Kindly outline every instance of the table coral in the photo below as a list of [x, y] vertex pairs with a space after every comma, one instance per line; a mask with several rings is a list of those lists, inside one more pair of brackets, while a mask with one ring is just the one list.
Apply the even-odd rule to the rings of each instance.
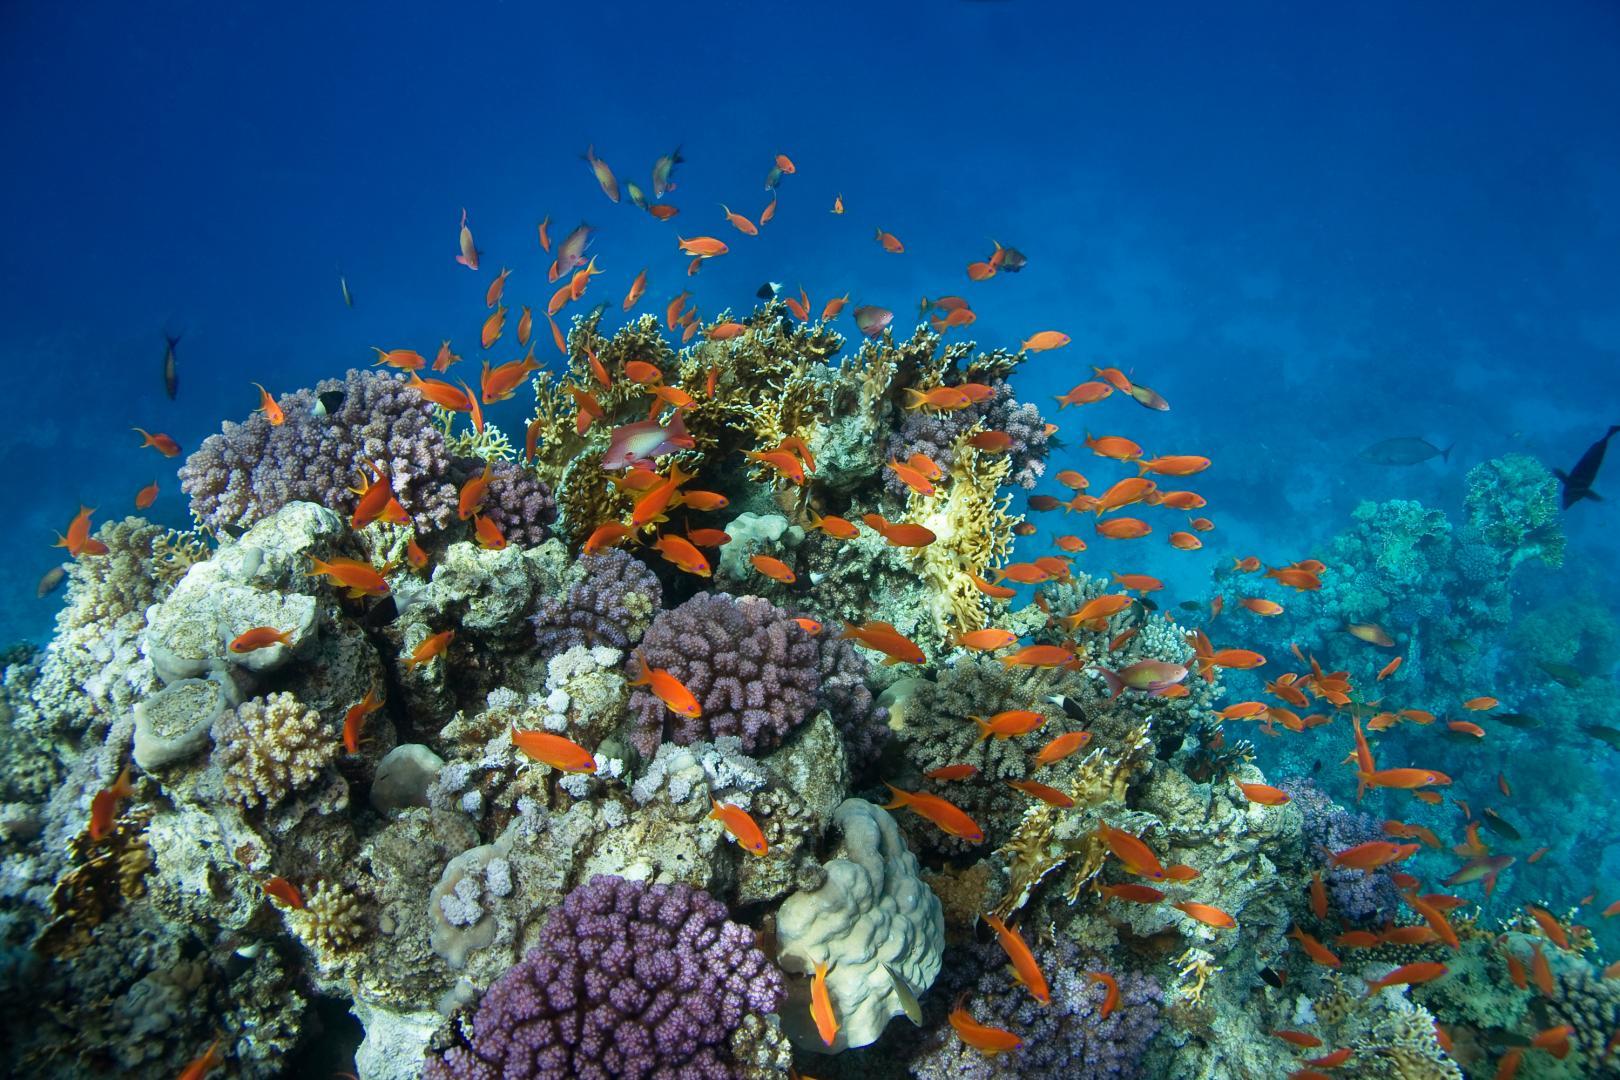
[[748, 1016], [772, 1012], [782, 1000], [782, 980], [745, 928], [729, 921], [725, 907], [703, 891], [680, 885], [653, 885], [600, 874], [569, 893], [550, 914], [536, 948], [488, 988], [470, 1021], [456, 1032], [456, 1044], [429, 1057], [425, 1075], [432, 1080], [645, 1080], [663, 1076], [740, 1078], [742, 1066], [731, 1057], [731, 1040]]

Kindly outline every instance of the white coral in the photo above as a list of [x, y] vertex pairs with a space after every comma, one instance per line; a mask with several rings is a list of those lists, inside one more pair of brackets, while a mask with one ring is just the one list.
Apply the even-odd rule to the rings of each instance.
[[335, 757], [340, 746], [336, 731], [327, 731], [317, 711], [306, 707], [288, 692], [275, 692], [264, 698], [254, 698], [223, 715], [213, 726], [214, 760], [220, 767], [227, 796], [246, 806], [275, 806], [293, 789], [310, 784]]

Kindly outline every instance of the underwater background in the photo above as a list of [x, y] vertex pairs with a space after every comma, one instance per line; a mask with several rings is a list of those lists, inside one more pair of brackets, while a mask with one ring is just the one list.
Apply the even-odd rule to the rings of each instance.
[[[1615, 800], [1620, 607], [1613, 500], [1561, 504], [1565, 474], [1620, 420], [1620, 12], [1611, 3], [1089, 6], [1009, 1], [885, 5], [7, 5], [0, 13], [0, 196], [13, 213], [0, 260], [0, 351], [14, 375], [0, 406], [6, 726], [0, 730], [0, 979], [8, 1070], [25, 1075], [418, 1075], [779, 1076], [1065, 1076], [1620, 1076], [1620, 978]], [[674, 917], [617, 927], [631, 955], [696, 964], [720, 1010], [681, 1029], [589, 1018], [602, 1042], [512, 1066], [539, 1005], [516, 984], [564, 982], [593, 963], [584, 928], [647, 897], [711, 926], [720, 945], [675, 940]], [[593, 528], [640, 505], [597, 466], [615, 431], [680, 403], [625, 391], [635, 358], [687, 395], [695, 449], [655, 439], [639, 452], [731, 504], [673, 521], [732, 533], [705, 581], [642, 536], [621, 555], [581, 556]], [[367, 373], [318, 419], [308, 393], [395, 348], [464, 355], [447, 380], [523, 356], [513, 337], [528, 304], [541, 379], [482, 409], [509, 448]], [[1152, 534], [1108, 540], [1086, 508], [1028, 502], [1100, 495], [1137, 468], [1088, 449], [1089, 434], [1134, 439], [1142, 455], [1205, 455], [1208, 471], [1151, 478], [1206, 501], [1184, 512], [1132, 504]], [[239, 497], [271, 437], [257, 382], [301, 425], [382, 426], [286, 467], [332, 495], [323, 517], [288, 482], [261, 503]], [[998, 402], [960, 415], [1023, 432], [1003, 476], [947, 404], [912, 410], [906, 390], [993, 384]], [[556, 245], [583, 221], [602, 274], [557, 314], [565, 354], [543, 324]], [[943, 555], [805, 530], [817, 514], [935, 522]], [[635, 677], [634, 646], [679, 685], [729, 698], [734, 728], [682, 720]], [[306, 576], [307, 557], [394, 561], [389, 609]], [[414, 528], [351, 525], [361, 468], [380, 454]], [[514, 730], [546, 730], [595, 753], [595, 778], [520, 767]], [[953, 638], [988, 625], [1079, 657], [1071, 667], [1008, 665]], [[249, 424], [233, 479], [180, 484], [176, 469], [227, 422]], [[508, 546], [483, 543], [454, 503], [487, 456], [502, 461], [488, 514]], [[899, 899], [847, 911], [825, 895], [840, 859], [884, 880]], [[889, 800], [883, 784], [942, 797], [984, 830], [977, 844]], [[227, 651], [244, 610], [303, 620], [295, 645]], [[1439, 770], [1450, 783], [1358, 789], [1357, 726], [1384, 768]], [[604, 420], [578, 436], [563, 380], [594, 391], [590, 353], [613, 368]], [[1113, 697], [1093, 665], [1179, 664], [1181, 677]], [[836, 635], [884, 619], [927, 656], [919, 667]], [[1047, 1005], [1006, 972], [1017, 948], [982, 913], [1023, 934], [1051, 986]], [[609, 201], [583, 156], [589, 147], [672, 219]], [[51, 543], [84, 505], [111, 551], [72, 558]], [[1042, 730], [980, 741], [969, 715], [1039, 710]], [[743, 453], [777, 453], [796, 435], [821, 461], [801, 482]], [[884, 463], [933, 450], [947, 477], [930, 497]], [[962, 583], [1055, 555], [1004, 602]], [[1363, 874], [1333, 853], [1393, 838], [1419, 847]], [[1130, 856], [1132, 837], [1200, 876], [1168, 884]], [[342, 745], [352, 707], [372, 688], [387, 701], [357, 747]], [[816, 1028], [815, 963], [829, 959], [835, 1054]], [[1034, 769], [1028, 759], [1064, 730], [1094, 733], [1073, 757]], [[499, 346], [478, 347], [500, 269], [510, 312]], [[967, 298], [973, 322], [927, 336], [939, 296]], [[1234, 566], [1250, 556], [1272, 570], [1320, 560], [1317, 588]], [[664, 309], [684, 289], [700, 320], [686, 345]], [[1078, 809], [1006, 787], [1029, 778], [1063, 788]], [[679, 147], [673, 189], [655, 198], [648, 172]], [[476, 272], [455, 260], [463, 213], [482, 255]], [[1105, 596], [1130, 597], [1100, 621], [1059, 621]], [[976, 1022], [1022, 1040], [1012, 1051], [953, 1018], [960, 1000]], [[698, 234], [730, 247], [698, 264], [675, 241]], [[1053, 398], [1100, 379], [1109, 398], [1061, 408]], [[1002, 244], [1028, 263], [969, 280]], [[757, 821], [773, 852], [754, 867], [742, 832]], [[1099, 890], [1126, 883], [1169, 894], [1141, 904]], [[1255, 650], [1264, 665], [1210, 663], [1211, 649]], [[174, 438], [176, 458], [142, 447], [135, 426]], [[1413, 964], [1411, 978], [1362, 1001], [1368, 983]], [[1112, 574], [1152, 575], [1163, 588], [1122, 588]], [[855, 316], [870, 307], [893, 318], [865, 335]], [[748, 557], [783, 557], [790, 583]], [[450, 628], [442, 656], [412, 654]], [[1291, 931], [1335, 950], [1324, 964]], [[645, 266], [645, 297], [620, 304]]]

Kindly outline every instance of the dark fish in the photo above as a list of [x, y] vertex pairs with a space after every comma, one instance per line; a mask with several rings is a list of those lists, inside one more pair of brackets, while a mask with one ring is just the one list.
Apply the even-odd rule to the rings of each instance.
[[582, 322], [588, 325], [600, 320], [605, 313], [609, 305], [610, 301], [602, 301], [583, 315]]
[[1311, 775], [1318, 775], [1322, 767], [1322, 763], [1321, 759], [1315, 759], [1311, 769]]
[[670, 179], [674, 166], [683, 162], [679, 147], [674, 151], [657, 159], [652, 170], [652, 187], [655, 198], [662, 198], [666, 192], [674, 189], [675, 185]]
[[1176, 606], [1182, 610], [1195, 612], [1202, 610], [1203, 606], [1201, 603], [1194, 601], [1183, 601]]
[[345, 393], [340, 390], [332, 390], [318, 394], [313, 409], [314, 414], [318, 416], [327, 416], [335, 414], [343, 405], [345, 398]]
[[1080, 722], [1088, 723], [1090, 719], [1083, 704], [1076, 699], [1062, 694], [1055, 694], [1048, 697], [1048, 701], [1058, 705], [1069, 719]]
[[1582, 730], [1594, 738], [1604, 742], [1616, 749], [1620, 749], [1620, 729], [1603, 725], [1590, 724], [1581, 726]]
[[1259, 971], [1259, 976], [1264, 982], [1273, 987], [1279, 989], [1283, 988], [1285, 981], [1284, 976], [1272, 967], [1262, 967]]
[[1604, 436], [1591, 445], [1568, 474], [1554, 469], [1554, 475], [1562, 482], [1562, 507], [1567, 509], [1583, 498], [1601, 501], [1601, 497], [1592, 490], [1592, 485], [1604, 458], [1608, 442], [1620, 429], [1620, 425], [1612, 425]]
[[1571, 688], [1576, 688], [1583, 684], [1587, 675], [1571, 665], [1555, 662], [1549, 662], [1537, 661], [1535, 665], [1561, 685]]
[[1516, 841], [1522, 839], [1522, 835], [1519, 830], [1508, 822], [1492, 809], [1486, 807], [1482, 812], [1482, 819], [1485, 825], [1494, 832], [1510, 840]]
[[1373, 444], [1362, 450], [1359, 455], [1361, 459], [1374, 464], [1393, 466], [1415, 465], [1437, 456], [1448, 461], [1452, 446], [1441, 449], [1419, 437], [1396, 437]]
[[368, 610], [361, 620], [361, 624], [364, 628], [373, 630], [390, 624], [399, 615], [395, 599], [391, 594], [382, 598]]
[[1038, 530], [1037, 526], [1032, 522], [1022, 521], [1013, 526], [1013, 532], [1019, 536], [1027, 536], [1034, 535]]
[[760, 286], [756, 291], [756, 297], [763, 300], [769, 300], [775, 298], [780, 292], [783, 286], [779, 283], [767, 281]]
[[46, 571], [39, 581], [37, 589], [37, 598], [44, 598], [58, 589], [64, 582], [66, 575], [66, 567], [59, 564]]
[[1016, 249], [1008, 247], [1003, 249], [1003, 257], [999, 269], [1005, 272], [1017, 273], [1027, 265], [1027, 257], [1021, 252]]
[[1454, 652], [1463, 655], [1469, 655], [1478, 652], [1478, 647], [1474, 642], [1466, 638], [1458, 637], [1449, 639], [1445, 642], [1446, 646]]
[[1138, 605], [1144, 610], [1150, 612], [1159, 610], [1159, 604], [1149, 597], [1141, 597], [1132, 602], [1134, 605]]
[[171, 401], [177, 398], [178, 384], [176, 357], [176, 348], [180, 339], [180, 335], [171, 335], [165, 331], [166, 346], [163, 364], [163, 377], [166, 394]]
[[1031, 511], [1042, 512], [1054, 510], [1062, 503], [1054, 496], [1041, 494], [1027, 496], [1027, 506]]
[[773, 190], [777, 187], [783, 173], [781, 168], [773, 165], [766, 177], [765, 186], [766, 190]]
[[1520, 712], [1491, 712], [1491, 718], [1518, 729], [1536, 728], [1540, 727], [1540, 721], [1531, 715]]

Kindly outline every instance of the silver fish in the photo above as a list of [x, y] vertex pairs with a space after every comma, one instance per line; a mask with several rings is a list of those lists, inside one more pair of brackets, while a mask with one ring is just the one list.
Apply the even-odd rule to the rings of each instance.
[[1421, 437], [1395, 437], [1375, 443], [1363, 449], [1358, 456], [1369, 463], [1391, 466], [1404, 466], [1418, 464], [1437, 456], [1447, 462], [1453, 446], [1449, 445], [1442, 450]]
[[923, 1013], [914, 991], [896, 969], [886, 962], [879, 961], [892, 980], [895, 994], [908, 1018], [919, 1027], [923, 1025]]
[[59, 564], [45, 572], [38, 583], [37, 596], [43, 598], [49, 595], [62, 585], [66, 577], [66, 567]]
[[354, 299], [351, 291], [345, 276], [340, 273], [340, 287], [342, 296], [346, 306], [352, 309], [354, 306]]

